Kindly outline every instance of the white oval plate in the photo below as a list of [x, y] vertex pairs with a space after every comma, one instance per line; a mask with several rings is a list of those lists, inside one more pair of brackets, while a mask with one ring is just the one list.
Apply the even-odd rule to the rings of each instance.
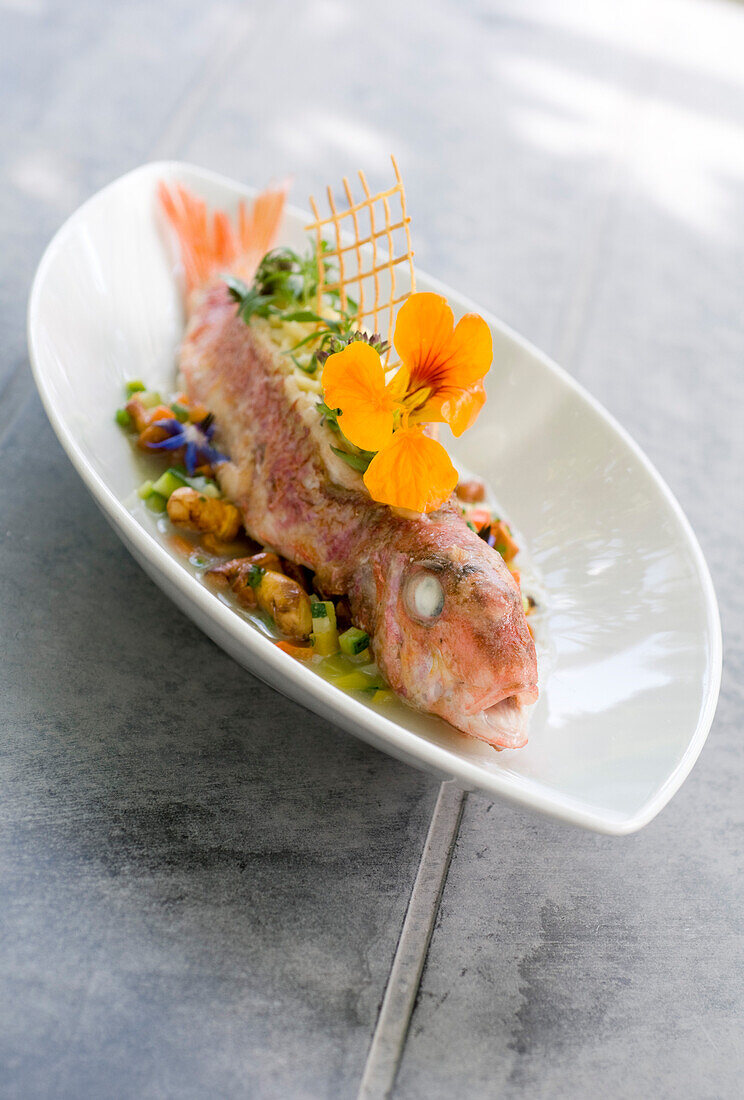
[[[486, 317], [493, 331], [495, 359], [488, 381], [489, 400], [475, 427], [456, 444], [455, 458], [490, 483], [507, 516], [515, 523], [539, 577], [544, 608], [539, 626], [541, 699], [532, 713], [528, 747], [499, 753], [399, 704], [390, 711], [377, 710], [335, 688], [281, 651], [207, 589], [123, 503], [141, 479], [128, 441], [112, 419], [126, 380], [135, 376], [170, 389], [183, 322], [180, 288], [155, 208], [157, 180], [179, 180], [214, 205], [232, 210], [252, 190], [194, 166], [168, 162], [148, 164], [117, 180], [83, 205], [57, 233], [43, 256], [32, 287], [28, 317], [29, 348], [36, 382], [54, 431], [99, 506], [147, 573], [205, 632], [247, 668], [280, 691], [384, 751], [489, 796], [501, 796], [570, 822], [611, 834], [626, 834], [648, 823], [680, 786], [701, 750], [714, 715], [721, 673], [721, 639], [717, 604], [706, 564], [688, 523], [666, 485], [627, 433], [561, 369], [497, 320], [425, 275], [418, 275], [418, 287], [445, 293], [458, 316], [474, 308]], [[282, 243], [300, 245], [309, 216], [289, 209], [282, 232]]]

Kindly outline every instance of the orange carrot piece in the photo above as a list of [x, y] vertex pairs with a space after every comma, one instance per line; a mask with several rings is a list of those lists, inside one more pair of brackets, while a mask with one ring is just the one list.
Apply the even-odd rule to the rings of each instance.
[[466, 513], [466, 520], [472, 524], [478, 530], [484, 526], [492, 523], [492, 514], [489, 508], [475, 508]]
[[274, 644], [282, 651], [299, 660], [306, 661], [312, 658], [314, 651], [313, 646], [299, 646], [287, 641], [276, 641]]

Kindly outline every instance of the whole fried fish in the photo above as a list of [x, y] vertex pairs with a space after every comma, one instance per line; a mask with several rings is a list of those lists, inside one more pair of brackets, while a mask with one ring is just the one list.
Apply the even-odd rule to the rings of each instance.
[[526, 742], [525, 706], [537, 699], [537, 665], [534, 643], [526, 623], [519, 588], [500, 555], [469, 528], [454, 500], [430, 515], [401, 514], [370, 499], [360, 475], [332, 450], [338, 439], [317, 412], [318, 397], [287, 356], [281, 353], [266, 322], [242, 320], [222, 276], [227, 269], [251, 277], [260, 258], [270, 248], [280, 220], [283, 196], [277, 192], [261, 195], [249, 215], [242, 210], [237, 235], [222, 214], [207, 220], [204, 205], [180, 188], [172, 192], [161, 186], [161, 202], [180, 239], [188, 289], [188, 322], [178, 359], [190, 398], [209, 408], [216, 418], [218, 446], [230, 457], [217, 473], [224, 493], [238, 505], [250, 536], [314, 571], [323, 594], [348, 596], [354, 622], [370, 634], [374, 658], [394, 691], [412, 707], [441, 717], [463, 732], [499, 748], [517, 748]]

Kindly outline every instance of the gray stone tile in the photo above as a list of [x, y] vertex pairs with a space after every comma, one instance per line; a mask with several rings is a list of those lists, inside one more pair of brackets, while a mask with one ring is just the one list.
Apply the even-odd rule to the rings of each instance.
[[578, 833], [475, 798], [469, 799], [395, 1093], [403, 1098], [458, 1094], [513, 1097], [725, 1097], [737, 1097], [743, 1064], [740, 1040], [744, 946], [737, 867], [741, 861], [740, 806], [722, 798], [720, 810], [694, 790], [685, 790], [661, 818], [636, 837], [615, 840]]

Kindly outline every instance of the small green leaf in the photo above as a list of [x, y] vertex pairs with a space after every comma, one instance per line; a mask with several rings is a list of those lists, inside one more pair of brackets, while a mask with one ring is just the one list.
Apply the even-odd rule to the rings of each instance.
[[263, 317], [267, 317], [273, 311], [271, 305], [271, 297], [266, 295], [262, 295], [251, 289], [243, 298], [238, 311], [241, 318], [245, 323], [249, 323], [254, 314]]
[[337, 422], [337, 418], [341, 411], [340, 409], [331, 409], [324, 401], [319, 401], [316, 406], [321, 414], [323, 422], [327, 423], [333, 430], [338, 431], [340, 430]]
[[324, 318], [312, 310], [301, 310], [293, 312], [282, 314], [282, 320], [288, 322], [294, 321], [303, 323], [314, 322], [323, 322]]
[[354, 469], [360, 472], [365, 473], [374, 455], [368, 452], [364, 452], [360, 454], [353, 454], [331, 445], [332, 452], [344, 460]]
[[228, 288], [230, 294], [237, 302], [241, 301], [249, 292], [249, 287], [244, 281], [231, 275], [224, 275], [223, 278]]
[[326, 335], [319, 332], [313, 332], [304, 338], [291, 348], [289, 352], [294, 352], [306, 345], [316, 340], [321, 339]]
[[295, 366], [307, 374], [314, 374], [317, 367], [317, 363], [314, 357], [308, 364], [304, 364], [298, 360], [295, 356], [290, 354], [290, 357]]

